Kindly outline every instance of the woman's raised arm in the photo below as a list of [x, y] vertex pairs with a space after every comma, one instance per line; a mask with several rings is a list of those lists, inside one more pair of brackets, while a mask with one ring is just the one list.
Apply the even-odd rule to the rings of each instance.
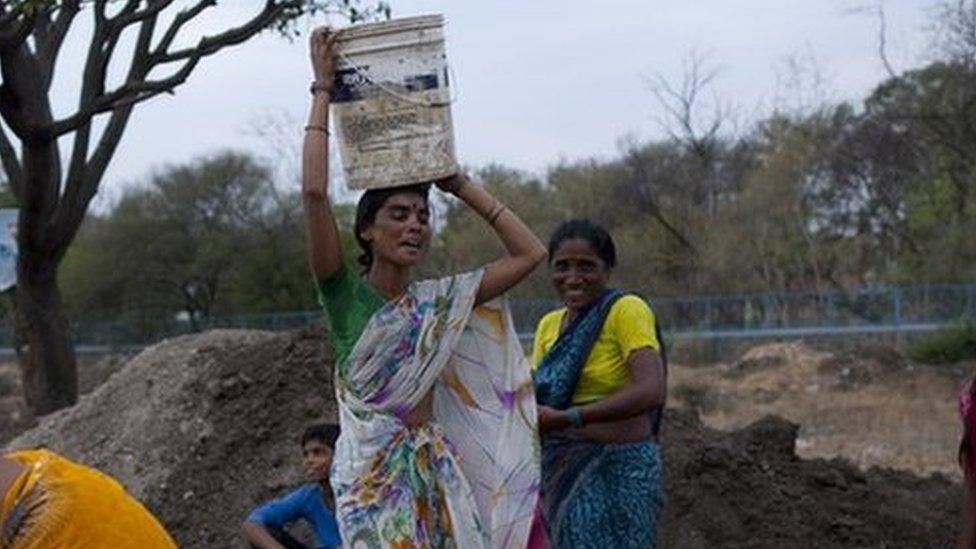
[[333, 48], [336, 36], [330, 29], [323, 27], [313, 31], [310, 40], [310, 52], [315, 80], [312, 87], [312, 103], [304, 137], [302, 157], [302, 198], [308, 242], [310, 267], [318, 280], [328, 279], [342, 267], [342, 255], [338, 230], [327, 194], [329, 160], [328, 131], [330, 92], [334, 77], [335, 58]]
[[486, 191], [483, 187], [472, 184], [461, 176], [438, 182], [438, 187], [457, 196], [486, 220], [491, 226], [507, 251], [505, 255], [487, 265], [476, 298], [476, 303], [484, 303], [504, 293], [531, 273], [547, 256], [546, 248], [537, 236], [510, 210]]

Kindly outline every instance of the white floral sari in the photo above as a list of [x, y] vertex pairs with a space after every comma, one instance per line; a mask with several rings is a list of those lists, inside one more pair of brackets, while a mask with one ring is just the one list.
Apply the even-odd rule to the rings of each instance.
[[[526, 547], [539, 494], [540, 472], [535, 400], [531, 377], [504, 297], [474, 308], [475, 295], [482, 277], [480, 271], [413, 284], [403, 298], [387, 304], [374, 314], [346, 362], [336, 369], [336, 389], [342, 431], [337, 445], [332, 478], [337, 498], [337, 513], [344, 543], [350, 547], [458, 547], [463, 549], [483, 547]], [[432, 389], [434, 393], [434, 420], [422, 427], [408, 428], [402, 420]]]

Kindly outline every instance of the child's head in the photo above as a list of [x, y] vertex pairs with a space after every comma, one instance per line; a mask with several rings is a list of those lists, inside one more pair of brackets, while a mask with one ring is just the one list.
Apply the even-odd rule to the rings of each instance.
[[959, 402], [959, 409], [963, 427], [963, 433], [958, 454], [959, 464], [966, 476], [970, 477], [976, 474], [976, 437], [976, 378], [968, 382], [960, 395]]
[[334, 424], [321, 423], [309, 426], [303, 433], [301, 439], [301, 445], [306, 479], [310, 482], [318, 482], [328, 479], [333, 457], [334, 448], [339, 432], [338, 426]]

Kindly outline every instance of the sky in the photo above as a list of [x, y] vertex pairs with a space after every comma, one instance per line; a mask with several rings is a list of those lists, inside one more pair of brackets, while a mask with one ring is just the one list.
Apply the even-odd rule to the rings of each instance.
[[[622, 138], [646, 140], [662, 137], [662, 110], [653, 93], [651, 82], [657, 76], [679, 84], [687, 58], [694, 51], [719, 72], [705, 97], [706, 103], [718, 102], [730, 109], [739, 128], [776, 108], [798, 108], [818, 99], [859, 101], [886, 75], [878, 55], [878, 19], [858, 8], [877, 0], [693, 0], [681, 3], [649, 0], [605, 0], [597, 3], [574, 0], [391, 0], [395, 17], [443, 12], [447, 20], [447, 49], [458, 97], [452, 107], [459, 159], [468, 167], [499, 163], [538, 174], [559, 163], [591, 158], [612, 158], [619, 150]], [[293, 43], [269, 33], [203, 61], [187, 83], [170, 94], [138, 106], [103, 183], [104, 197], [117, 196], [126, 186], [145, 181], [152, 171], [226, 149], [240, 149], [270, 158], [292, 154], [299, 141], [309, 102], [310, 70], [307, 49], [307, 31]], [[886, 0], [888, 53], [897, 70], [925, 63], [933, 0]], [[55, 108], [64, 114], [75, 104], [79, 72], [84, 60], [84, 26], [73, 31], [58, 71], [53, 94]], [[230, 0], [214, 8], [215, 15], [194, 28], [190, 40], [256, 8], [256, 0]], [[304, 27], [342, 21], [320, 18]], [[805, 71], [787, 70], [791, 58]]]

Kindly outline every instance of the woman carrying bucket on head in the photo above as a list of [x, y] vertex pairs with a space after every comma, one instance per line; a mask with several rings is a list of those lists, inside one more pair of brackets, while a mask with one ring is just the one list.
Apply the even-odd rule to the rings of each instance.
[[529, 274], [547, 255], [543, 244], [516, 216], [483, 189], [458, 176], [435, 181], [441, 191], [453, 194], [482, 216], [507, 250], [504, 256], [476, 271], [411, 284], [410, 269], [422, 260], [430, 240], [428, 184], [368, 190], [358, 204], [354, 234], [364, 252], [360, 257], [362, 278], [343, 264], [338, 230], [325, 189], [328, 180], [327, 133], [330, 96], [335, 69], [334, 36], [328, 29], [317, 29], [311, 37], [311, 55], [315, 78], [311, 111], [304, 142], [302, 187], [311, 265], [330, 327], [335, 359], [335, 382], [341, 428], [333, 464], [332, 484], [336, 492], [336, 511], [345, 547], [524, 547], [528, 543], [538, 497], [539, 457], [531, 379], [505, 305], [499, 297]]

